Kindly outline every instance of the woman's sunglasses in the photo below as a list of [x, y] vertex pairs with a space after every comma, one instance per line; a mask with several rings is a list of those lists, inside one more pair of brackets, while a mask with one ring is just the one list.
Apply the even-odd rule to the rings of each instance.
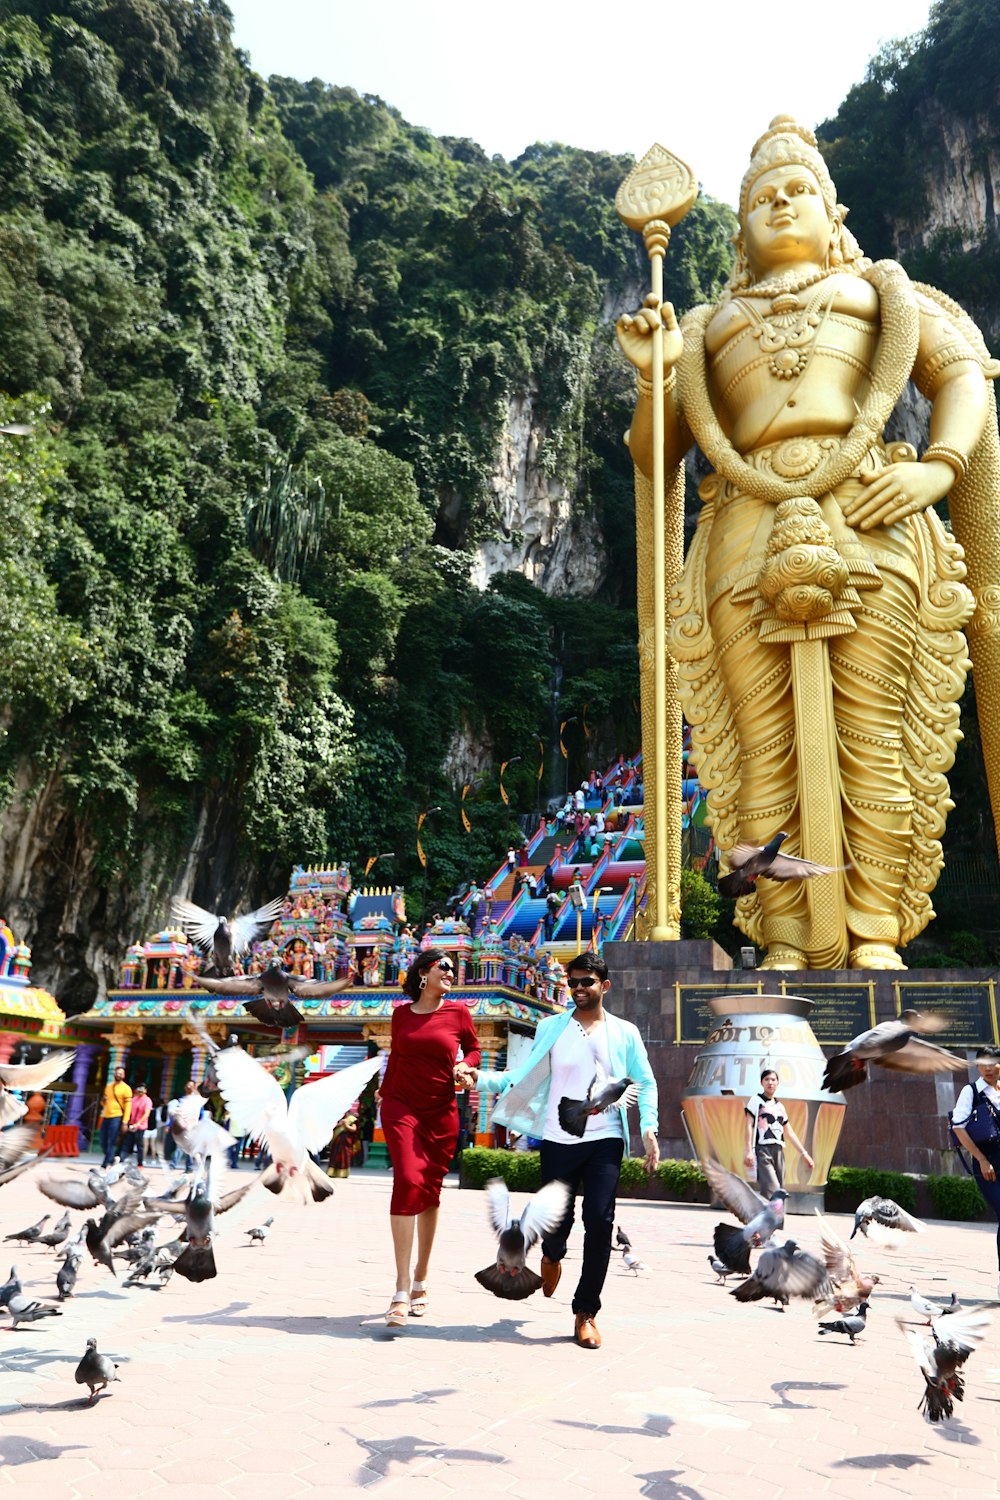
[[442, 974], [450, 976], [454, 974], [454, 969], [451, 963], [446, 960], [438, 960], [435, 965]]

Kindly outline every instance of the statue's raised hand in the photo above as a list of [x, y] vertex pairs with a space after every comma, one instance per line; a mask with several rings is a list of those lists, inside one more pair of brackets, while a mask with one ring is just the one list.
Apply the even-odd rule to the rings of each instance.
[[634, 316], [622, 315], [616, 323], [616, 332], [622, 351], [643, 377], [650, 380], [652, 369], [652, 335], [661, 317], [664, 326], [663, 361], [665, 372], [671, 370], [681, 355], [683, 348], [683, 339], [672, 304], [668, 302], [659, 305], [655, 294], [650, 294], [645, 298], [642, 306]]

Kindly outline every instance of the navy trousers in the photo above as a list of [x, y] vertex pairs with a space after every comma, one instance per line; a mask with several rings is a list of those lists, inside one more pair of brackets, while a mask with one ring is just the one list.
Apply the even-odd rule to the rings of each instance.
[[583, 1266], [572, 1304], [573, 1313], [589, 1317], [595, 1317], [601, 1306], [601, 1293], [609, 1264], [615, 1218], [616, 1196], [624, 1147], [622, 1138], [604, 1138], [589, 1143], [585, 1140], [573, 1145], [543, 1140], [540, 1149], [541, 1184], [560, 1179], [569, 1186], [572, 1195], [565, 1218], [558, 1228], [542, 1239], [542, 1252], [549, 1261], [560, 1261], [565, 1255], [568, 1237], [574, 1222], [576, 1193], [582, 1187], [582, 1217], [584, 1228]]
[[998, 1265], [1000, 1267], [1000, 1151], [991, 1146], [981, 1148], [997, 1172], [997, 1180], [987, 1181], [983, 1176], [978, 1163], [974, 1158], [972, 1164], [974, 1177], [980, 1192], [994, 1214], [998, 1222], [997, 1241]]

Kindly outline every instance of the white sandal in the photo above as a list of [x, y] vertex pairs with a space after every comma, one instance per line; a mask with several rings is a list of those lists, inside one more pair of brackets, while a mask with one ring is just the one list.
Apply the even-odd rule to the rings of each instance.
[[415, 1280], [412, 1284], [409, 1302], [409, 1314], [416, 1318], [425, 1316], [428, 1309], [428, 1299], [425, 1282]]
[[395, 1292], [385, 1315], [385, 1324], [391, 1328], [400, 1328], [405, 1327], [409, 1301], [409, 1293]]

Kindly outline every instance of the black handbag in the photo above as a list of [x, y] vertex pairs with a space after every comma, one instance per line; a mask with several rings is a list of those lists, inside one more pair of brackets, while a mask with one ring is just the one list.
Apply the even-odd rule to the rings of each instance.
[[[966, 1132], [975, 1145], [989, 1155], [1000, 1151], [1000, 1113], [987, 1096], [984, 1089], [974, 1088], [975, 1099], [972, 1112], [969, 1118], [960, 1128]], [[970, 1175], [975, 1175], [966, 1160], [956, 1135], [951, 1111], [949, 1115], [952, 1139], [964, 1167]]]

